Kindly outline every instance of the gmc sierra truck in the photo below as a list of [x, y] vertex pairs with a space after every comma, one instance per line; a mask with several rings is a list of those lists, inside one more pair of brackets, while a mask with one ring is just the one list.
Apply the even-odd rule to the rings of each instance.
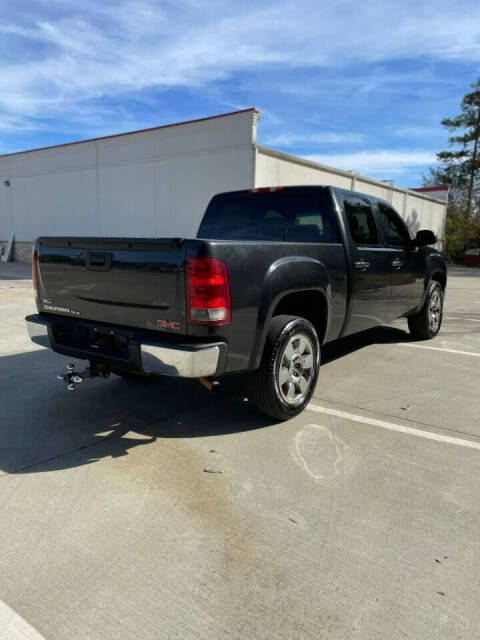
[[300, 413], [310, 401], [319, 373], [322, 344], [406, 316], [411, 334], [418, 339], [432, 339], [440, 330], [446, 279], [446, 264], [442, 254], [430, 246], [437, 242], [433, 231], [421, 230], [412, 238], [404, 221], [386, 200], [333, 187], [298, 186], [263, 188], [219, 194], [210, 201], [195, 239], [167, 238], [149, 239], [123, 238], [39, 237], [33, 251], [33, 278], [38, 314], [26, 317], [32, 340], [61, 354], [90, 361], [84, 373], [76, 373], [72, 364], [61, 377], [71, 390], [88, 377], [116, 375], [140, 378], [151, 375], [198, 377], [208, 388], [230, 373], [245, 372], [249, 401], [256, 410], [282, 421]]

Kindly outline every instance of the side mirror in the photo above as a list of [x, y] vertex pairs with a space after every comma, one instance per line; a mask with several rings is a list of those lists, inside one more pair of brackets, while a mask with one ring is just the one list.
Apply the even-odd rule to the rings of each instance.
[[435, 233], [430, 230], [421, 230], [417, 232], [415, 240], [415, 245], [420, 247], [421, 246], [426, 246], [435, 244], [437, 241], [437, 237]]

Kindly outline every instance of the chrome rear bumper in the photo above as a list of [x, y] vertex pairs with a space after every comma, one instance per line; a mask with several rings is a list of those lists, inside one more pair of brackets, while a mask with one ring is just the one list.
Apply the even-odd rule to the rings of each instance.
[[206, 346], [200, 349], [174, 348], [149, 344], [140, 344], [143, 371], [154, 374], [185, 377], [194, 378], [198, 377], [211, 376], [216, 373], [220, 354], [220, 350], [219, 346]]
[[[193, 378], [211, 376], [216, 375], [222, 349], [226, 349], [225, 343], [182, 345], [178, 347], [169, 344], [162, 345], [151, 342], [143, 342], [139, 341], [141, 371], [152, 374]], [[49, 335], [49, 323], [35, 316], [35, 321], [26, 318], [28, 332], [32, 342], [42, 347], [53, 348]], [[95, 357], [95, 353], [87, 354], [86, 352], [77, 357], [87, 359]], [[121, 368], [117, 360], [116, 367]], [[102, 358], [97, 355], [97, 360]], [[108, 362], [108, 356], [104, 359]]]

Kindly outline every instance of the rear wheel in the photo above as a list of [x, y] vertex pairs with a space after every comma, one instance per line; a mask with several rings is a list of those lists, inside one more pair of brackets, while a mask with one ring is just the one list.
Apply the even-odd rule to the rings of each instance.
[[251, 406], [259, 412], [279, 420], [287, 420], [301, 413], [308, 403], [313, 393], [318, 376], [320, 363], [320, 346], [316, 332], [312, 324], [305, 319], [293, 316], [282, 315], [273, 318], [269, 328], [260, 368], [247, 376], [247, 393]]
[[410, 332], [414, 338], [424, 340], [430, 339], [436, 336], [440, 330], [443, 316], [443, 290], [439, 282], [431, 282], [425, 302], [420, 312], [407, 318]]

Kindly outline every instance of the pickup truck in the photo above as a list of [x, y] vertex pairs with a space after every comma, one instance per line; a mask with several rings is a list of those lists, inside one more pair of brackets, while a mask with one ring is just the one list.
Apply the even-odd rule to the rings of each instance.
[[328, 186], [299, 186], [262, 188], [218, 194], [210, 201], [195, 239], [169, 238], [144, 239], [132, 238], [39, 237], [34, 244], [32, 267], [38, 314], [26, 317], [31, 340], [66, 356], [90, 361], [85, 374], [77, 374], [71, 364], [63, 377], [71, 390], [86, 377], [107, 376], [112, 372], [121, 376], [142, 378], [151, 375], [197, 377], [210, 389], [223, 376], [244, 371], [249, 401], [256, 410], [281, 421], [299, 414], [309, 403], [319, 375], [322, 344], [404, 317], [415, 339], [432, 339], [440, 330], [446, 279], [446, 264], [442, 253], [429, 246], [437, 242], [434, 232], [421, 230], [412, 238], [402, 218], [388, 202], [372, 196]]

